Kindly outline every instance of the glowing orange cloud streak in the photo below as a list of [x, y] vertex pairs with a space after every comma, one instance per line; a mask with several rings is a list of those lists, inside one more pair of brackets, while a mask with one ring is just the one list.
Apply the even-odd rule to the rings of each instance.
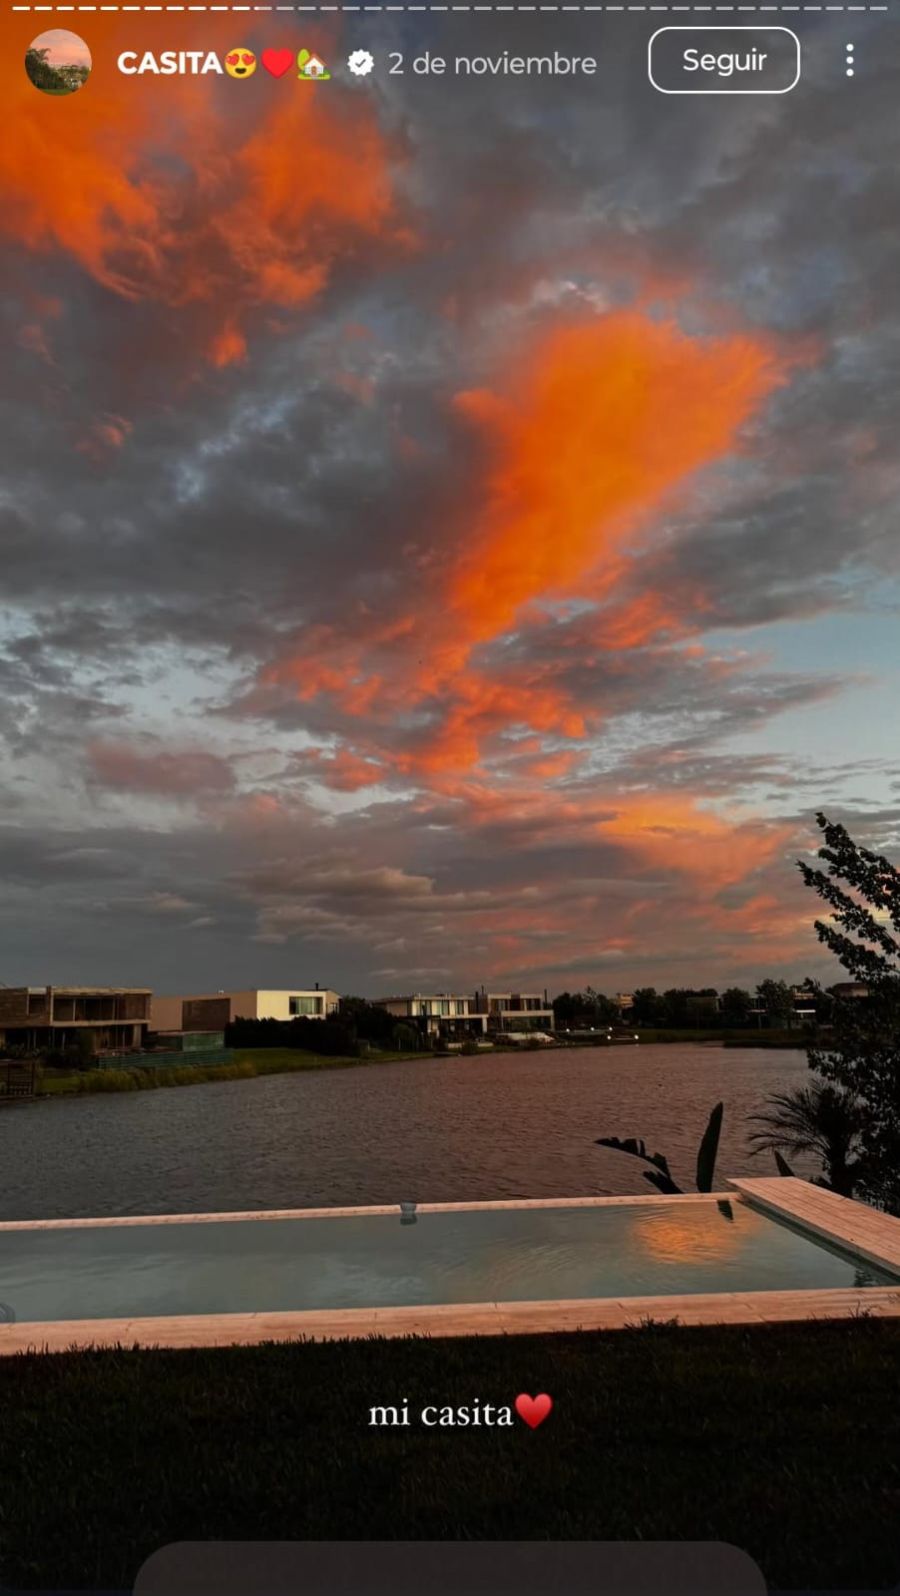
[[458, 396], [457, 406], [485, 434], [491, 454], [484, 515], [459, 563], [451, 588], [451, 600], [473, 640], [494, 636], [513, 622], [522, 606], [550, 594], [576, 592], [583, 577], [619, 547], [630, 530], [688, 475], [735, 448], [740, 428], [784, 376], [784, 369], [766, 340], [746, 335], [705, 340], [686, 336], [674, 322], [662, 322], [635, 311], [624, 311], [552, 332], [507, 377], [504, 398], [480, 390]]
[[[689, 337], [676, 323], [637, 310], [623, 310], [548, 329], [503, 374], [492, 389], [462, 392], [454, 405], [477, 435], [482, 480], [473, 482], [471, 521], [457, 547], [409, 572], [415, 583], [415, 604], [407, 604], [402, 583], [394, 613], [355, 615], [352, 631], [343, 624], [315, 628], [299, 653], [270, 668], [269, 682], [294, 681], [302, 698], [330, 694], [345, 714], [366, 719], [370, 750], [407, 775], [475, 767], [489, 741], [512, 725], [579, 740], [599, 724], [603, 705], [575, 701], [559, 666], [489, 668], [473, 651], [512, 630], [545, 625], [547, 600], [573, 597], [607, 601], [585, 632], [594, 648], [616, 650], [683, 635], [686, 629], [671, 598], [654, 592], [616, 602], [634, 539], [693, 474], [739, 449], [741, 428], [786, 376], [790, 362], [762, 335], [728, 334], [710, 338]], [[377, 726], [424, 705], [430, 711], [403, 749], [379, 747]]]
[[790, 836], [790, 828], [772, 825], [762, 827], [723, 818], [717, 813], [700, 808], [695, 800], [670, 794], [631, 796], [616, 801], [616, 814], [597, 823], [597, 833], [615, 840], [655, 867], [691, 876], [709, 896], [729, 885], [743, 881], [785, 845]]

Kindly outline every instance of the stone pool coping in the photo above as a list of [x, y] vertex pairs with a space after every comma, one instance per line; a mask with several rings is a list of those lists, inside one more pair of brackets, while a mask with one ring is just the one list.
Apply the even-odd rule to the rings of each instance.
[[[25, 1230], [235, 1222], [359, 1217], [385, 1215], [397, 1217], [400, 1213], [400, 1203], [387, 1205], [345, 1206], [273, 1210], [230, 1211], [210, 1213], [104, 1217], [98, 1218], [58, 1218], [27, 1221], [0, 1221], [0, 1232]], [[416, 1203], [416, 1214], [446, 1212], [657, 1204], [708, 1203], [733, 1198], [734, 1194], [728, 1190], [715, 1193], [704, 1193], [579, 1197], [424, 1203]]]
[[863, 1316], [900, 1317], [900, 1287], [787, 1292], [783, 1291], [540, 1302], [455, 1304], [447, 1306], [190, 1316], [0, 1325], [0, 1354], [71, 1351], [120, 1347], [166, 1348], [217, 1347], [306, 1340], [325, 1341], [372, 1337], [505, 1335], [635, 1329], [645, 1322], [675, 1320], [681, 1325], [757, 1324], [823, 1319], [850, 1319]]
[[[521, 1302], [457, 1304], [403, 1307], [61, 1321], [0, 1325], [0, 1355], [34, 1351], [57, 1352], [119, 1346], [183, 1348], [255, 1344], [303, 1339], [324, 1340], [421, 1335], [444, 1337], [624, 1329], [653, 1321], [677, 1320], [680, 1325], [757, 1324], [818, 1319], [846, 1319], [868, 1314], [900, 1318], [900, 1278], [895, 1286]], [[723, 1202], [726, 1198], [756, 1206], [861, 1257], [900, 1272], [900, 1221], [794, 1178], [730, 1181], [731, 1191], [665, 1197], [580, 1198], [418, 1205], [417, 1213], [470, 1210]], [[93, 1220], [51, 1220], [1, 1223], [0, 1231], [104, 1226], [398, 1214], [397, 1204], [383, 1207], [268, 1211], [209, 1215], [140, 1216]]]

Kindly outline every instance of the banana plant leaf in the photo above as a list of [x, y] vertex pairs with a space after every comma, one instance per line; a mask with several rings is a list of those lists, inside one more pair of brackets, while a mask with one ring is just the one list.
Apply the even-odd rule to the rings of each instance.
[[644, 1178], [660, 1191], [668, 1195], [681, 1194], [681, 1188], [668, 1176], [657, 1171], [644, 1170]]
[[644, 1177], [659, 1190], [667, 1194], [681, 1194], [681, 1189], [673, 1180], [666, 1157], [661, 1154], [648, 1154], [643, 1139], [629, 1138], [606, 1137], [597, 1139], [595, 1144], [626, 1153], [639, 1159], [653, 1166], [653, 1170], [644, 1170]]
[[698, 1151], [696, 1177], [697, 1192], [712, 1192], [724, 1110], [723, 1103], [719, 1102], [712, 1111]]

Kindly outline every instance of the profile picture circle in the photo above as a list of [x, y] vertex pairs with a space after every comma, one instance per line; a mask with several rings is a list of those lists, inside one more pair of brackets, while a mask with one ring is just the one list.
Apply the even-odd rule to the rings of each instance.
[[88, 46], [80, 36], [68, 30], [54, 28], [41, 33], [30, 43], [25, 56], [25, 70], [32, 84], [43, 93], [59, 96], [74, 93], [86, 84], [92, 68], [92, 59]]

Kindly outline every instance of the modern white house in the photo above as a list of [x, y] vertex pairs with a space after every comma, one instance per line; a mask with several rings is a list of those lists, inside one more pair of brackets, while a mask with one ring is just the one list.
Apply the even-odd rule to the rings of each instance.
[[447, 993], [427, 994], [417, 993], [374, 1000], [398, 1019], [408, 1020], [426, 1036], [439, 1035], [453, 1039], [501, 1034], [505, 1035], [551, 1031], [554, 1025], [554, 1014], [545, 993], [492, 993], [483, 988], [473, 995]]
[[376, 1003], [398, 1019], [407, 1020], [426, 1036], [443, 1035], [452, 1037], [479, 1036], [487, 1029], [486, 1017], [475, 1013], [473, 998], [467, 995], [441, 993], [437, 994], [417, 993], [376, 999]]
[[551, 1032], [555, 1025], [554, 1012], [547, 993], [488, 992], [483, 987], [474, 995], [474, 1012], [486, 1016], [488, 1032], [518, 1033], [523, 1032]]
[[316, 987], [312, 989], [250, 989], [200, 994], [165, 996], [152, 995], [150, 1021], [152, 1030], [160, 1032], [193, 1031], [220, 1031], [235, 1019], [272, 1019], [283, 1021], [299, 1018], [326, 1019], [337, 1014], [341, 997], [335, 990]]

